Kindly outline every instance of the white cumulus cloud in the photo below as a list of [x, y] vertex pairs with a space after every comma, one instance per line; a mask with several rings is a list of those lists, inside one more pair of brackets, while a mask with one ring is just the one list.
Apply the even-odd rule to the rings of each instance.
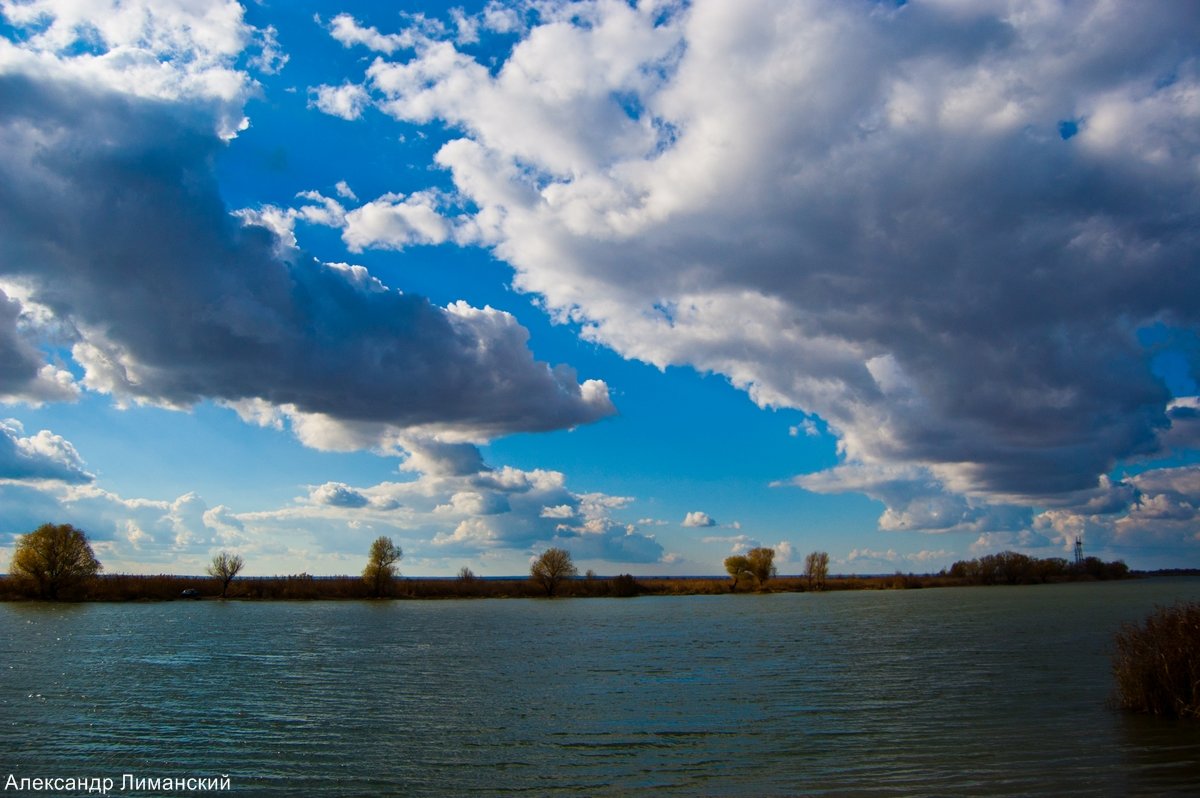
[[[1115, 465], [1157, 450], [1172, 399], [1137, 331], [1155, 322], [1182, 336], [1200, 329], [1200, 276], [1180, 267], [1200, 246], [1200, 205], [1193, 188], [1200, 169], [1200, 73], [1196, 53], [1200, 21], [1187, 2], [1166, 2], [1132, 16], [1111, 3], [1041, 4], [1012, 0], [963, 8], [917, 2], [895, 7], [818, 1], [630, 5], [598, 2], [542, 3], [521, 18], [520, 40], [499, 64], [484, 64], [446, 40], [430, 40], [404, 58], [379, 58], [366, 70], [365, 83], [381, 109], [406, 123], [440, 122], [460, 132], [435, 157], [473, 208], [454, 220], [460, 239], [485, 244], [515, 268], [514, 287], [538, 296], [548, 311], [629, 358], [723, 374], [763, 406], [801, 408], [836, 436], [846, 465], [910, 469], [917, 496], [893, 481], [886, 528], [957, 530], [1001, 528], [1020, 522], [1015, 505], [1058, 502], [1094, 487]], [[833, 490], [843, 468], [804, 486]], [[1178, 346], [1194, 369], [1196, 349]]]
[[94, 476], [86, 471], [84, 462], [74, 446], [64, 438], [47, 430], [42, 430], [33, 435], [25, 436], [23, 426], [14, 419], [0, 420], [0, 479], [21, 481], [32, 480], [50, 480], [77, 484], [93, 482]]
[[346, 83], [338, 86], [322, 85], [310, 88], [309, 106], [327, 114], [349, 120], [358, 119], [369, 102], [369, 95], [363, 87], [356, 84]]
[[685, 517], [681, 523], [683, 527], [694, 528], [715, 527], [717, 522], [706, 513], [699, 511], [693, 511], [687, 513]]

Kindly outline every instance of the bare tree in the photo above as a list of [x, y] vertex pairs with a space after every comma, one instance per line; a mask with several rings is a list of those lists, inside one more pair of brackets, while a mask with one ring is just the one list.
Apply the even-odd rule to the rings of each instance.
[[825, 552], [815, 551], [806, 556], [805, 565], [805, 574], [807, 578], [809, 589], [824, 590], [828, 569], [829, 555]]
[[84, 532], [69, 524], [57, 525], [47, 523], [19, 538], [9, 571], [20, 580], [31, 582], [42, 599], [56, 600], [64, 593], [76, 587], [102, 570], [102, 566], [95, 557]]
[[230, 584], [242, 569], [245, 563], [241, 556], [223, 551], [213, 557], [212, 563], [206, 569], [209, 575], [220, 581], [222, 586], [221, 597], [225, 598]]
[[380, 536], [371, 545], [368, 562], [363, 572], [363, 578], [370, 588], [374, 597], [380, 597], [388, 591], [397, 572], [395, 565], [403, 556], [402, 549], [387, 536]]
[[732, 580], [731, 590], [736, 590], [738, 583], [743, 575], [748, 574], [750, 569], [750, 564], [748, 558], [739, 554], [725, 558], [724, 565]]
[[775, 552], [773, 548], [757, 547], [747, 552], [746, 557], [749, 573], [755, 578], [757, 585], [760, 589], [777, 573], [773, 561]]
[[577, 575], [578, 571], [571, 558], [570, 554], [565, 549], [557, 548], [550, 548], [541, 554], [531, 565], [531, 579], [546, 591], [547, 596], [552, 597], [561, 581]]

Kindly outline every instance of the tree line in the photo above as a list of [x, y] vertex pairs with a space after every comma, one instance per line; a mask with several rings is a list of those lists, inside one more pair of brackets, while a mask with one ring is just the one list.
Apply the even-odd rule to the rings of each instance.
[[941, 573], [954, 579], [970, 584], [992, 585], [997, 584], [1033, 584], [1084, 578], [1098, 580], [1121, 579], [1129, 575], [1129, 567], [1122, 561], [1105, 562], [1095, 557], [1088, 557], [1078, 563], [1069, 563], [1065, 558], [1036, 558], [1010, 550], [970, 560], [958, 561]]
[[361, 577], [256, 577], [234, 584], [246, 565], [242, 555], [221, 550], [206, 567], [209, 583], [198, 577], [110, 575], [97, 579], [103, 570], [84, 532], [70, 525], [45, 524], [18, 539], [6, 583], [0, 585], [0, 596], [37, 598], [45, 600], [229, 597], [254, 598], [339, 598], [434, 597], [632, 596], [642, 594], [683, 594], [755, 591], [806, 591], [929, 587], [974, 584], [1029, 584], [1080, 579], [1117, 579], [1130, 575], [1125, 562], [1105, 562], [1092, 556], [1076, 564], [1061, 558], [1041, 559], [1010, 551], [957, 562], [937, 575], [829, 578], [829, 553], [817, 550], [806, 556], [801, 576], [778, 577], [774, 549], [761, 546], [723, 560], [730, 583], [708, 578], [633, 577], [627, 574], [599, 579], [591, 570], [581, 578], [568, 550], [551, 547], [532, 559], [527, 579], [481, 579], [465, 566], [454, 579], [401, 579], [398, 566], [404, 551], [388, 537], [382, 535], [371, 543]]
[[[72, 525], [47, 523], [18, 539], [8, 574], [9, 590], [21, 596], [51, 601], [83, 599], [103, 569], [85, 533]], [[317, 580], [307, 575], [271, 578], [265, 581], [281, 583], [265, 597], [258, 579], [240, 594], [249, 597], [318, 598], [322, 596], [383, 598], [395, 595], [399, 575], [398, 564], [403, 557], [403, 549], [387, 536], [380, 536], [371, 544], [357, 589], [344, 584], [345, 578], [322, 580], [324, 590], [316, 588]], [[533, 593], [553, 597], [561, 593], [565, 582], [577, 578], [578, 571], [568, 551], [550, 547], [532, 561], [528, 580]], [[222, 551], [213, 556], [205, 571], [219, 589], [219, 598], [229, 598], [231, 586], [245, 567], [245, 559], [237, 553]], [[202, 594], [193, 579], [186, 577], [141, 577], [116, 575], [109, 580], [129, 582], [136, 588], [153, 584], [157, 598], [171, 597], [162, 594], [163, 582], [186, 585], [177, 594], [184, 598], [200, 598]], [[587, 580], [590, 586], [584, 593], [590, 595], [632, 596], [641, 591], [632, 576], [626, 574], [600, 581], [589, 570]], [[463, 567], [457, 576], [454, 595], [492, 595], [468, 567]], [[106, 593], [93, 590], [92, 595]]]

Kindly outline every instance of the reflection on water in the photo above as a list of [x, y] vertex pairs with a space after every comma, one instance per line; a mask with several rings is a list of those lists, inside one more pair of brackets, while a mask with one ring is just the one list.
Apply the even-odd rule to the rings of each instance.
[[619, 795], [650, 790], [689, 795], [823, 794], [1193, 794], [1200, 781], [1200, 725], [1125, 716], [1107, 709], [1111, 636], [1122, 621], [1140, 619], [1158, 604], [1200, 599], [1200, 579], [1175, 579], [1031, 587], [748, 596], [524, 601], [94, 604], [68, 606], [0, 604], [0, 778], [84, 775], [207, 777], [227, 773], [242, 794], [546, 794]]

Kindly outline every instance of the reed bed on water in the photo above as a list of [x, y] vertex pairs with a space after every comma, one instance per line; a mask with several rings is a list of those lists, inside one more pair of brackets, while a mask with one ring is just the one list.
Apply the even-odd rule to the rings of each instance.
[[1141, 624], [1127, 623], [1117, 634], [1113, 665], [1116, 688], [1115, 704], [1120, 708], [1136, 712], [1164, 716], [1200, 719], [1200, 603], [1191, 602], [1159, 608]]

